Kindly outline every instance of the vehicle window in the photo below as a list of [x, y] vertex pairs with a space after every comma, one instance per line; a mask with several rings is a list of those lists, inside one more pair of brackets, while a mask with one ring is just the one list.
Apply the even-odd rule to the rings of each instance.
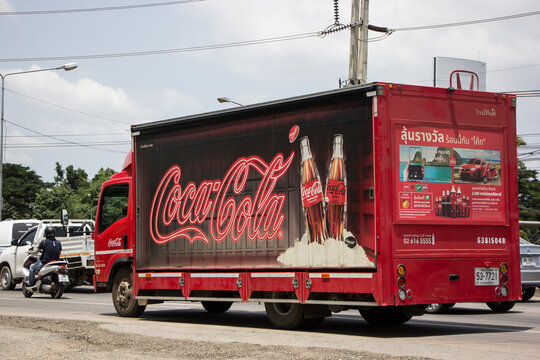
[[34, 226], [38, 224], [34, 222], [30, 222], [28, 223], [14, 223], [12, 229], [12, 240], [19, 240], [24, 233]]
[[69, 232], [70, 236], [76, 236], [87, 235], [91, 234], [93, 230], [91, 224], [84, 223], [84, 224], [77, 225], [71, 226], [69, 228]]
[[98, 217], [99, 224], [98, 225], [98, 233], [102, 232], [109, 227], [115, 222], [127, 216], [129, 189], [129, 184], [125, 183], [123, 184], [115, 184], [109, 186], [103, 190], [102, 197], [100, 201], [100, 205]]
[[33, 243], [36, 233], [37, 228], [29, 231], [21, 237], [18, 243], [18, 246], [30, 245]]
[[63, 228], [65, 227], [59, 226], [54, 226], [55, 233], [55, 237], [67, 237], [67, 234], [66, 229]]
[[480, 159], [476, 159], [475, 162], [475, 164], [479, 165], [480, 163], [481, 165], [481, 160]]

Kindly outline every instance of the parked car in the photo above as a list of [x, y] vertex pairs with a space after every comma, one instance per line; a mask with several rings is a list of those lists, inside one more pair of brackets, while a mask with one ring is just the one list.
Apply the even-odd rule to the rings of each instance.
[[[520, 237], [521, 276], [522, 290], [522, 301], [528, 301], [535, 295], [536, 287], [540, 287], [540, 246], [531, 243]], [[453, 307], [456, 303], [435, 303], [430, 305], [426, 308], [426, 312], [431, 313], [441, 313], [446, 311]]]
[[523, 301], [527, 301], [533, 297], [536, 291], [536, 287], [540, 287], [540, 246], [531, 243], [522, 238], [520, 240], [521, 271], [522, 293]]
[[468, 180], [482, 181], [486, 184], [488, 180], [497, 180], [497, 171], [495, 167], [491, 166], [491, 163], [483, 159], [479, 158], [471, 158], [466, 163], [461, 165], [459, 169], [459, 173], [461, 180], [465, 181]]
[[34, 219], [24, 220], [16, 220], [8, 219], [0, 222], [0, 252], [4, 249], [10, 246], [13, 240], [18, 240], [26, 231], [32, 227], [37, 225], [39, 221]]

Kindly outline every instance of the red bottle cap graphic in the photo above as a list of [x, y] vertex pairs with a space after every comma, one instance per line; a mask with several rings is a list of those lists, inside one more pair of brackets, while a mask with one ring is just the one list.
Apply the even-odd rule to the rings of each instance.
[[299, 134], [299, 127], [298, 125], [294, 125], [290, 130], [289, 135], [289, 142], [292, 143], [295, 141]]

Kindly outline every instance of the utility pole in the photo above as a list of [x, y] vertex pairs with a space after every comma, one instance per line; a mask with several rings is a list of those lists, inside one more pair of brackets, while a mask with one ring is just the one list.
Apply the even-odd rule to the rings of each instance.
[[367, 46], [369, 18], [369, 0], [362, 0], [361, 7], [362, 18], [360, 20], [360, 0], [352, 0], [351, 23], [356, 25], [351, 28], [350, 47], [349, 78], [349, 85], [353, 85], [365, 83], [367, 82]]

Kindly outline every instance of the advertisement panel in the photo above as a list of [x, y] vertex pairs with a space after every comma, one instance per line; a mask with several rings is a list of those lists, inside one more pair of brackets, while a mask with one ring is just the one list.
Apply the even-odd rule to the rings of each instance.
[[358, 144], [363, 133], [371, 129], [370, 107], [349, 104], [342, 110], [330, 110], [323, 107], [312, 109], [307, 113], [300, 112], [231, 119], [218, 123], [192, 126], [183, 129], [139, 136], [136, 140], [137, 201], [140, 211], [137, 228], [137, 268], [192, 269], [331, 267], [374, 267], [373, 259], [368, 257], [362, 245], [363, 231], [359, 222], [353, 221], [362, 211], [359, 201], [362, 189], [359, 171], [363, 155]]
[[506, 180], [503, 170], [503, 134], [498, 132], [423, 126], [399, 125], [394, 127], [396, 172], [395, 172], [397, 221], [448, 224], [505, 224], [506, 218], [504, 184]]

